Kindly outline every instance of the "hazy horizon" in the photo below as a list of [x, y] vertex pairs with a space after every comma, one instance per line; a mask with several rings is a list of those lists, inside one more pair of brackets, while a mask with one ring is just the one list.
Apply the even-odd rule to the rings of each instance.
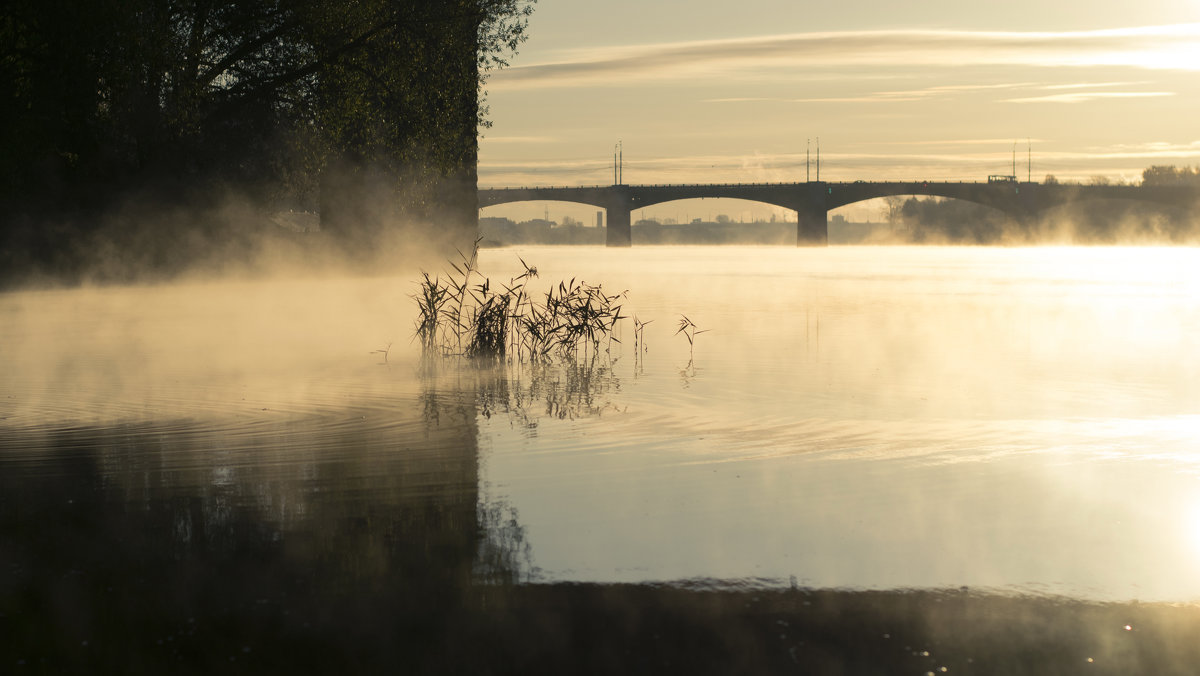
[[[1026, 1], [981, 7], [938, 2], [899, 6], [865, 0], [834, 8], [815, 8], [772, 0], [751, 0], [734, 11], [673, 1], [642, 8], [624, 0], [599, 6], [582, 3], [540, 3], [530, 21], [529, 38], [507, 68], [492, 75], [486, 87], [492, 125], [480, 139], [479, 186], [610, 184], [614, 146], [623, 144], [623, 183], [765, 182], [814, 180], [818, 136], [823, 180], [985, 180], [988, 174], [1010, 174], [1016, 152], [1017, 175], [1038, 181], [1051, 174], [1062, 180], [1138, 180], [1146, 166], [1200, 164], [1200, 139], [1192, 122], [1200, 93], [1200, 4], [1164, 0], [1139, 4], [1136, 13], [1072, 1], [1047, 6]], [[488, 209], [484, 215], [534, 216], [542, 206]], [[662, 217], [665, 212], [648, 210], [643, 217]]]

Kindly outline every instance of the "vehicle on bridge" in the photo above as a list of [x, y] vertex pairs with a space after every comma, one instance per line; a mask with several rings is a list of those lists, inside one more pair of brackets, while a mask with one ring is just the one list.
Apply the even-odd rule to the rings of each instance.
[[1017, 183], [1017, 177], [1014, 175], [988, 175], [988, 184], [1005, 183]]

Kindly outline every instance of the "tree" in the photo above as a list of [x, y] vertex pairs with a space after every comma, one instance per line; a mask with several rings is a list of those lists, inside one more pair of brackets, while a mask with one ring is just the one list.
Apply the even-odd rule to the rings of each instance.
[[882, 218], [889, 223], [896, 224], [901, 220], [901, 213], [905, 205], [906, 199], [902, 196], [891, 195], [883, 198], [884, 204], [881, 213]]
[[985, 206], [962, 200], [934, 198], [922, 199], [910, 196], [899, 210], [898, 221], [910, 232], [912, 241], [931, 241], [982, 244], [997, 242], [1003, 237], [1006, 219], [1000, 212]]
[[1200, 167], [1193, 168], [1157, 165], [1149, 167], [1143, 171], [1143, 185], [1150, 186], [1157, 186], [1200, 185]]
[[[321, 24], [326, 30], [317, 37], [318, 51], [331, 53], [320, 91], [321, 124], [329, 133], [330, 159], [322, 188], [323, 227], [349, 234], [345, 239], [372, 244], [380, 230], [400, 219], [456, 226], [438, 229], [460, 247], [473, 237], [476, 202], [477, 127], [483, 110], [477, 101], [487, 70], [504, 64], [503, 51], [514, 49], [522, 38], [530, 6], [516, 0], [412, 0], [403, 3], [379, 0], [355, 4], [356, 12]], [[334, 54], [346, 42], [382, 26], [388, 27], [358, 51]]]
[[[462, 231], [475, 229], [474, 191], [477, 133], [485, 108], [478, 104], [488, 70], [502, 66], [523, 39], [533, 0], [96, 0], [11, 0], [0, 12], [0, 85], [7, 94], [0, 118], [0, 264], [40, 237], [50, 250], [68, 247], [47, 237], [39, 222], [73, 222], [77, 231], [97, 228], [103, 215], [132, 196], [192, 208], [234, 188], [265, 210], [284, 205], [315, 208], [321, 179], [341, 178], [354, 189], [378, 179], [376, 211], [423, 220], [456, 219]], [[363, 223], [352, 223], [345, 233], [364, 229]], [[368, 216], [350, 213], [343, 224]]]

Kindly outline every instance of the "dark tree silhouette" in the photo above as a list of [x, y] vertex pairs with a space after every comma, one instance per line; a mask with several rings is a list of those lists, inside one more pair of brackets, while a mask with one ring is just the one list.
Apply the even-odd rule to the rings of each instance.
[[1200, 185], [1200, 167], [1194, 168], [1157, 165], [1149, 167], [1143, 171], [1143, 185], [1150, 186], [1171, 186], [1190, 185], [1195, 186]]
[[[342, 238], [376, 235], [383, 217], [434, 223], [468, 242], [474, 230], [474, 194], [481, 87], [488, 70], [501, 66], [523, 39], [533, 0], [254, 0], [243, 2], [196, 0], [13, 0], [0, 9], [0, 87], [6, 93], [0, 118], [0, 261], [12, 269], [78, 265], [77, 248], [100, 230], [110, 241], [134, 227], [128, 205], [198, 213], [236, 194], [254, 210], [316, 209], [324, 201], [331, 229]], [[194, 227], [203, 219], [170, 218], [155, 228]], [[209, 219], [207, 239], [220, 240], [229, 234]]]

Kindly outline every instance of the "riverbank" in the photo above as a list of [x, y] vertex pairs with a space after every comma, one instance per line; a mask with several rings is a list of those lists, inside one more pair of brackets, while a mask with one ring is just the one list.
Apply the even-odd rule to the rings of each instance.
[[[144, 600], [124, 592], [102, 606], [78, 606], [79, 579], [63, 581], [44, 605], [5, 605], [8, 644], [1, 652], [10, 673], [306, 673], [529, 674], [726, 674], [803, 673], [826, 674], [1188, 674], [1200, 660], [1200, 606], [1159, 604], [1098, 604], [1051, 597], [1015, 597], [965, 591], [710, 590], [645, 585], [541, 584], [515, 586], [475, 586], [454, 594], [443, 588], [429, 591], [396, 579], [358, 588], [284, 593], [278, 586], [256, 592], [249, 577], [215, 587], [216, 596], [201, 598], [198, 588], [147, 589]], [[67, 608], [105, 615], [83, 639], [65, 612]]]

